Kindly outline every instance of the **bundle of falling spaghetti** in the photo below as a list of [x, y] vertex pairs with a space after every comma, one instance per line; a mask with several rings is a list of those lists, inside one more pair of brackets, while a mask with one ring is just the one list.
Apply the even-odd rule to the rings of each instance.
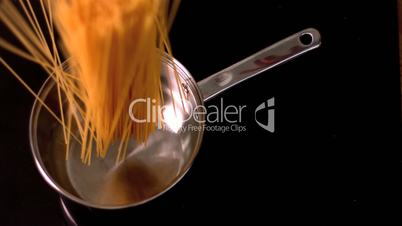
[[[24, 48], [18, 47], [0, 38], [0, 46], [26, 59], [39, 64], [55, 82], [59, 98], [60, 113], [50, 112], [62, 125], [67, 149], [66, 154], [72, 137], [79, 140], [81, 144], [81, 158], [84, 163], [90, 164], [92, 152], [103, 158], [106, 156], [110, 145], [118, 140], [119, 146], [116, 160], [124, 159], [129, 141], [132, 137], [138, 142], [146, 142], [147, 138], [155, 129], [155, 123], [134, 123], [127, 112], [131, 101], [140, 98], [148, 98], [155, 99], [158, 105], [163, 103], [160, 75], [162, 65], [161, 60], [164, 52], [171, 53], [168, 37], [168, 31], [179, 5], [179, 1], [155, 0], [41, 0], [34, 1], [20, 0], [17, 5], [7, 0], [0, 3], [0, 19], [18, 39]], [[1, 62], [30, 90], [41, 103], [45, 104], [7, 63], [4, 59], [0, 58]], [[147, 108], [140, 105], [132, 110], [136, 118], [144, 118]], [[60, 39], [56, 39], [56, 30]], [[64, 64], [61, 59], [68, 59]], [[72, 123], [76, 131], [72, 130]], [[66, 100], [68, 105], [63, 105]]]

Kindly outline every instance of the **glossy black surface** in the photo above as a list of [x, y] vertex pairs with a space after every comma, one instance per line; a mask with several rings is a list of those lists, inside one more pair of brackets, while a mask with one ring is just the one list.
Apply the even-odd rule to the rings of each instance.
[[[323, 44], [321, 48], [231, 89], [207, 104], [218, 104], [222, 97], [226, 105], [248, 105], [243, 124], [247, 126], [247, 131], [242, 133], [206, 132], [201, 150], [191, 170], [177, 186], [159, 198], [143, 206], [121, 212], [108, 212], [71, 208], [80, 223], [109, 223], [116, 222], [130, 224], [153, 222], [167, 223], [254, 222], [278, 223], [297, 222], [339, 222], [348, 223], [401, 222], [402, 200], [402, 160], [400, 142], [400, 98], [396, 1], [286, 1], [282, 0], [262, 1], [196, 1], [184, 0], [171, 35], [176, 58], [199, 80], [285, 37], [308, 27], [315, 27], [321, 31]], [[0, 225], [66, 225], [57, 194], [42, 180], [33, 163], [28, 142], [28, 120], [33, 99], [2, 67], [0, 73], [0, 144], [2, 154], [0, 160], [0, 214]], [[259, 127], [254, 120], [254, 108], [271, 97], [275, 97], [276, 131], [272, 134]], [[45, 77], [37, 67], [1, 50], [1, 56], [8, 60], [37, 91]], [[2, 35], [5, 27], [0, 27]]]

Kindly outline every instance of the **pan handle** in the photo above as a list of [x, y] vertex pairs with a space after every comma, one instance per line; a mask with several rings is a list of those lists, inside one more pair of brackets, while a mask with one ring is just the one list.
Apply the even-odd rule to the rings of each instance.
[[205, 102], [227, 89], [241, 82], [265, 71], [290, 60], [309, 51], [319, 47], [321, 43], [321, 37], [319, 31], [313, 28], [309, 28], [297, 33], [274, 44], [231, 66], [208, 77], [198, 82], [198, 84]]

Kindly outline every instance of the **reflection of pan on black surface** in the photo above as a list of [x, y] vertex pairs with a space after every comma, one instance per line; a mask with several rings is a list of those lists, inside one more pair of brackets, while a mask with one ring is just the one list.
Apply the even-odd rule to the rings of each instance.
[[[194, 131], [180, 129], [187, 127], [203, 127], [205, 120], [205, 115], [200, 113], [197, 117], [188, 117], [197, 113], [197, 106], [202, 106], [204, 101], [208, 100], [223, 91], [253, 76], [302, 54], [318, 47], [321, 40], [319, 32], [314, 29], [307, 29], [289, 37], [253, 55], [248, 58], [201, 81], [196, 83], [189, 72], [176, 60], [163, 58], [162, 81], [163, 86], [173, 90], [172, 95], [169, 90], [164, 90], [164, 126], [152, 134], [146, 144], [137, 144], [134, 140], [130, 141], [128, 149], [131, 150], [124, 162], [115, 165], [115, 160], [111, 155], [103, 160], [95, 160], [90, 167], [83, 165], [79, 157], [80, 146], [77, 142], [70, 144], [70, 159], [65, 161], [63, 136], [61, 127], [58, 123], [42, 106], [39, 102], [35, 103], [32, 112], [30, 126], [30, 134], [31, 146], [37, 167], [44, 178], [56, 191], [68, 198], [82, 205], [103, 209], [117, 209], [135, 206], [153, 199], [170, 188], [182, 178], [190, 167], [199, 149], [203, 133], [202, 129]], [[56, 91], [53, 80], [47, 79], [40, 92], [41, 97], [56, 113], [58, 108], [57, 95], [53, 95]], [[174, 109], [173, 105], [179, 106], [180, 97], [174, 93], [180, 89], [174, 81], [170, 81], [168, 75], [177, 69], [185, 95], [185, 106]], [[118, 149], [112, 144], [109, 153], [114, 153]]]

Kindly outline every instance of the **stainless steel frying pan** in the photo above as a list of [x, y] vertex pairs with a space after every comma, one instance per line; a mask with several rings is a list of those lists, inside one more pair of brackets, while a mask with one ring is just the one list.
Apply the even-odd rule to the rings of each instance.
[[[69, 160], [65, 160], [65, 147], [61, 126], [37, 100], [32, 109], [30, 124], [30, 141], [34, 159], [39, 171], [48, 184], [63, 196], [85, 206], [104, 209], [116, 209], [136, 206], [151, 200], [162, 194], [176, 184], [186, 174], [198, 152], [203, 136], [203, 130], [179, 130], [183, 127], [203, 127], [203, 115], [199, 114], [197, 119], [191, 117], [187, 120], [178, 122], [177, 118], [167, 119], [164, 123], [167, 129], [161, 129], [152, 134], [146, 144], [139, 144], [132, 140], [129, 145], [129, 154], [124, 162], [116, 165], [114, 159], [116, 148], [112, 145], [109, 152], [111, 156], [104, 159], [94, 159], [90, 167], [82, 165], [79, 155], [80, 148], [78, 143], [71, 142]], [[197, 83], [183, 65], [175, 59], [163, 58], [162, 83], [164, 88], [164, 99], [167, 112], [172, 105], [180, 106], [176, 93], [181, 85], [187, 105], [175, 110], [185, 119], [195, 106], [199, 106], [229, 88], [260, 73], [294, 58], [320, 46], [321, 40], [319, 32], [314, 29], [306, 29], [280, 41], [237, 63]], [[53, 80], [48, 79], [41, 89], [39, 95], [53, 111], [58, 112], [57, 90]], [[170, 74], [173, 70], [177, 70], [180, 78], [180, 83], [172, 82]]]

